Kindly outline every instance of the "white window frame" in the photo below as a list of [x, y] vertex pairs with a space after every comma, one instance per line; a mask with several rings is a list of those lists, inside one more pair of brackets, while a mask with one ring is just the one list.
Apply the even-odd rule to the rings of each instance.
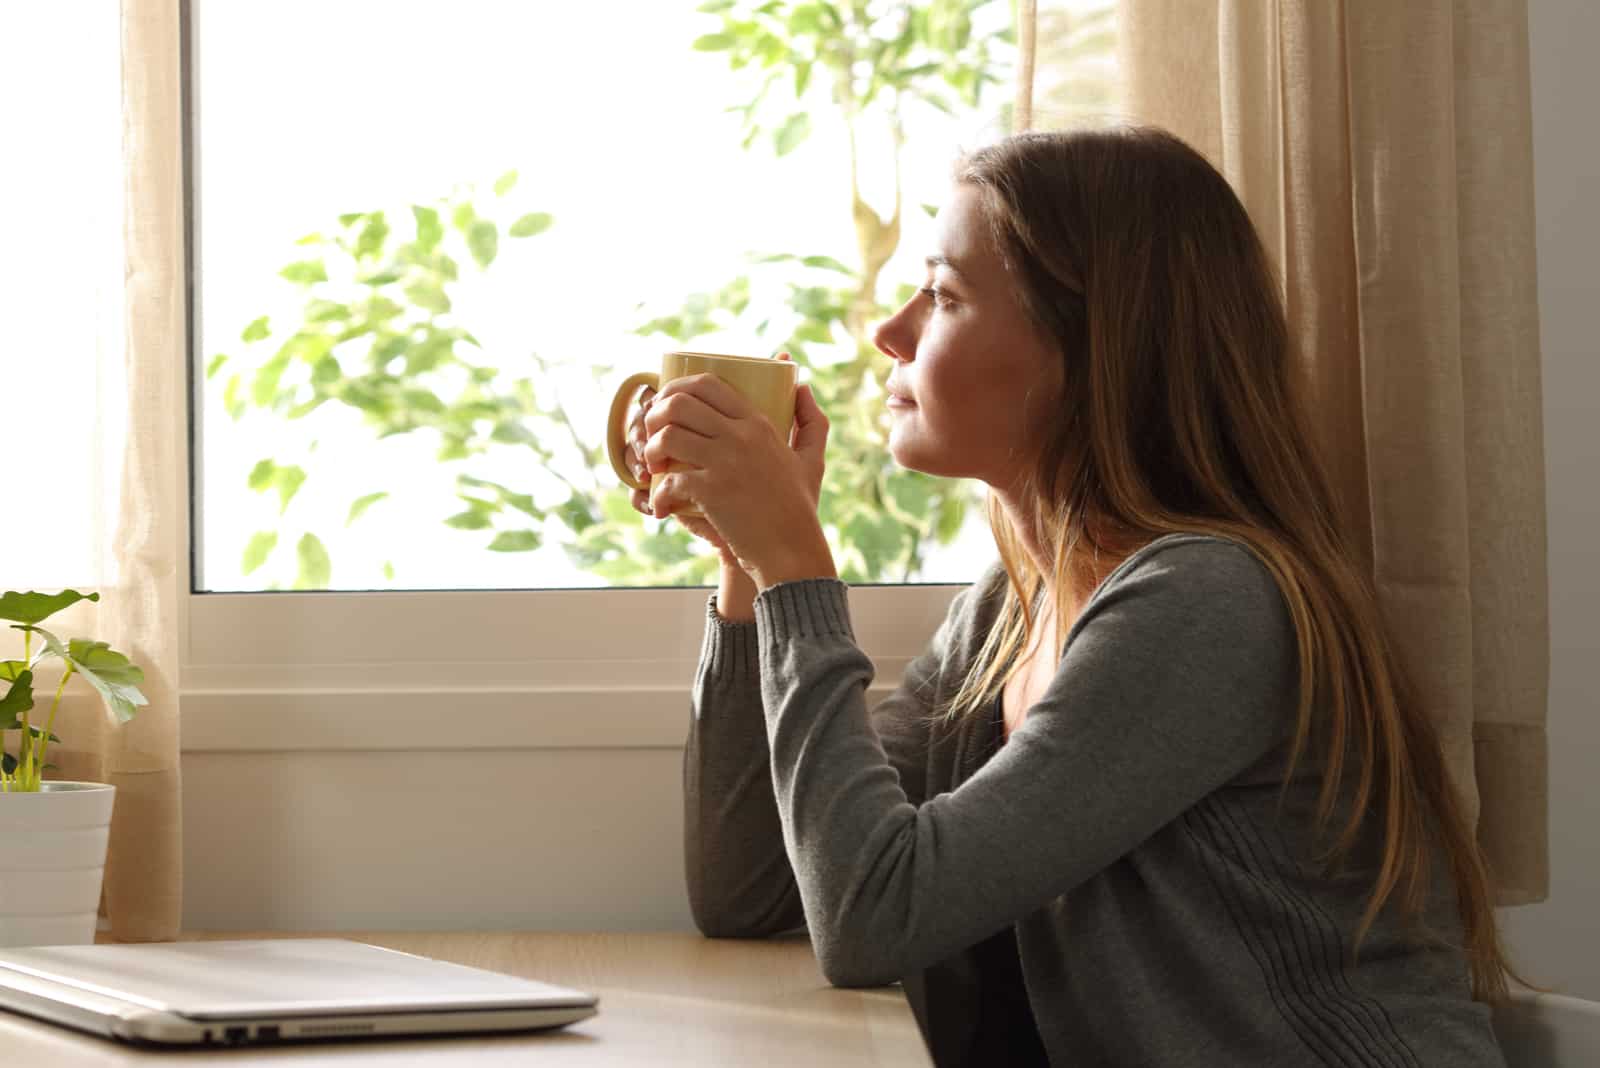
[[[195, 266], [194, 70], [189, 5], [183, 2], [180, 52], [185, 190], [185, 345], [172, 347], [189, 382], [190, 568], [179, 622], [185, 752], [392, 750], [431, 751], [512, 748], [680, 747], [686, 732], [689, 693], [705, 631], [708, 588], [564, 590], [203, 593], [194, 590], [197, 493], [204, 380], [192, 354], [199, 312], [200, 273]], [[868, 701], [898, 686], [907, 662], [923, 650], [962, 584], [854, 587], [849, 595], [854, 633], [878, 670]]]

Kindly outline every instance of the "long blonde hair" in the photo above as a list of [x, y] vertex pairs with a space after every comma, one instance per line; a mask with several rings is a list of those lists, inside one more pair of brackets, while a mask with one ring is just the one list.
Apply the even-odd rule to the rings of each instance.
[[1298, 718], [1285, 784], [1308, 749], [1327, 758], [1316, 818], [1326, 830], [1348, 773], [1355, 773], [1352, 814], [1322, 858], [1334, 866], [1348, 855], [1372, 819], [1380, 823], [1382, 856], [1355, 941], [1358, 946], [1382, 908], [1397, 896], [1406, 917], [1419, 920], [1430, 887], [1429, 839], [1438, 834], [1456, 886], [1474, 997], [1490, 1002], [1504, 999], [1511, 970], [1499, 941], [1488, 872], [1431, 724], [1386, 629], [1374, 588], [1351, 548], [1344, 519], [1311, 435], [1279, 290], [1260, 241], [1232, 187], [1203, 157], [1170, 133], [1149, 126], [1020, 134], [970, 153], [958, 164], [955, 178], [981, 190], [993, 236], [1034, 324], [1060, 353], [1065, 374], [1061, 408], [1027, 475], [1026, 492], [1038, 505], [1032, 539], [1052, 561], [1049, 584], [992, 495], [988, 513], [1009, 582], [999, 619], [948, 709], [952, 717], [983, 709], [1015, 674], [1036, 627], [1035, 608], [1047, 588], [1056, 591], [1055, 620], [1065, 620], [1086, 559], [1170, 533], [1207, 533], [1244, 543], [1269, 569], [1283, 593], [1297, 633], [1301, 679]]

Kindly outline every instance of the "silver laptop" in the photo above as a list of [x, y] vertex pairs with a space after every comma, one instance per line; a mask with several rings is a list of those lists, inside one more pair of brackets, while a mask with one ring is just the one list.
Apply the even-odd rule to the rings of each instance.
[[137, 1043], [222, 1045], [335, 1038], [488, 1032], [559, 1027], [597, 1014], [599, 1000], [591, 994], [338, 938], [85, 945], [0, 949], [0, 1007], [120, 1040]]

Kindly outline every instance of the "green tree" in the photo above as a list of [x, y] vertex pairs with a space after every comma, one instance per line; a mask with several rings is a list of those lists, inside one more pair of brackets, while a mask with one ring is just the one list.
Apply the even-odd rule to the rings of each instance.
[[[810, 382], [834, 425], [819, 510], [846, 581], [893, 581], [915, 573], [931, 545], [955, 538], [975, 497], [972, 486], [900, 469], [886, 455], [882, 384], [890, 366], [870, 343], [870, 326], [908, 296], [908, 285], [881, 300], [880, 274], [900, 242], [903, 202], [900, 163], [905, 118], [912, 108], [975, 112], [1011, 41], [1011, 33], [976, 33], [975, 16], [1006, 15], [998, 0], [949, 0], [890, 4], [887, 16], [865, 0], [711, 0], [699, 8], [714, 23], [691, 47], [722, 56], [748, 96], [734, 107], [745, 149], [787, 155], [826, 122], [843, 128], [850, 147], [850, 174], [839, 176], [842, 210], [850, 210], [857, 246], [842, 259], [825, 250], [754, 251], [728, 282], [644, 315], [635, 332], [683, 344], [736, 323], [809, 369]], [[548, 382], [550, 364], [533, 355], [534, 374], [511, 376], [493, 366], [451, 312], [464, 263], [481, 272], [497, 261], [502, 239], [533, 238], [556, 222], [548, 213], [509, 210], [517, 173], [508, 172], [487, 193], [470, 186], [406, 212], [378, 210], [339, 215], [337, 227], [303, 238], [304, 254], [279, 273], [300, 291], [300, 312], [281, 330], [262, 316], [244, 327], [240, 356], [214, 356], [207, 375], [226, 376], [222, 402], [235, 419], [254, 406], [293, 421], [330, 402], [354, 408], [377, 436], [433, 433], [439, 462], [454, 466], [459, 501], [441, 521], [494, 552], [531, 552], [554, 534], [577, 567], [617, 585], [694, 585], [713, 581], [717, 558], [673, 521], [657, 521], [635, 513], [593, 433], [580, 433]], [[294, 588], [326, 588], [335, 566], [322, 536], [286, 523], [255, 533], [243, 552], [247, 574], [276, 557], [295, 564]], [[473, 463], [493, 448], [526, 448], [530, 462], [564, 482], [569, 496], [553, 507], [539, 507], [529, 489], [482, 478]], [[872, 130], [886, 130], [894, 168], [892, 205], [884, 216], [863, 199], [857, 146]], [[276, 496], [283, 516], [311, 474], [301, 465], [266, 456], [247, 475], [251, 489]], [[377, 485], [349, 504], [347, 524], [399, 489]], [[1108, 47], [1089, 25], [1075, 43]], [[613, 378], [615, 367], [591, 366], [596, 385]], [[753, 291], [781, 296], [754, 303]]]

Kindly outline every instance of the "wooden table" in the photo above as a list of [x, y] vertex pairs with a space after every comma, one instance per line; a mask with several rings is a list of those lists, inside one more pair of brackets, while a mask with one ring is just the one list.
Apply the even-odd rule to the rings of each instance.
[[902, 991], [897, 987], [850, 991], [830, 987], [821, 976], [808, 940], [801, 936], [764, 940], [714, 940], [683, 933], [544, 933], [230, 932], [183, 934], [183, 940], [268, 937], [341, 937], [588, 991], [600, 997], [598, 1015], [556, 1031], [486, 1037], [383, 1040], [202, 1050], [198, 1048], [140, 1049], [0, 1010], [0, 1047], [6, 1064], [35, 1068], [223, 1064], [230, 1066], [287, 1061], [305, 1065], [538, 1065], [737, 1065], [774, 1066], [929, 1065], [929, 1060]]

